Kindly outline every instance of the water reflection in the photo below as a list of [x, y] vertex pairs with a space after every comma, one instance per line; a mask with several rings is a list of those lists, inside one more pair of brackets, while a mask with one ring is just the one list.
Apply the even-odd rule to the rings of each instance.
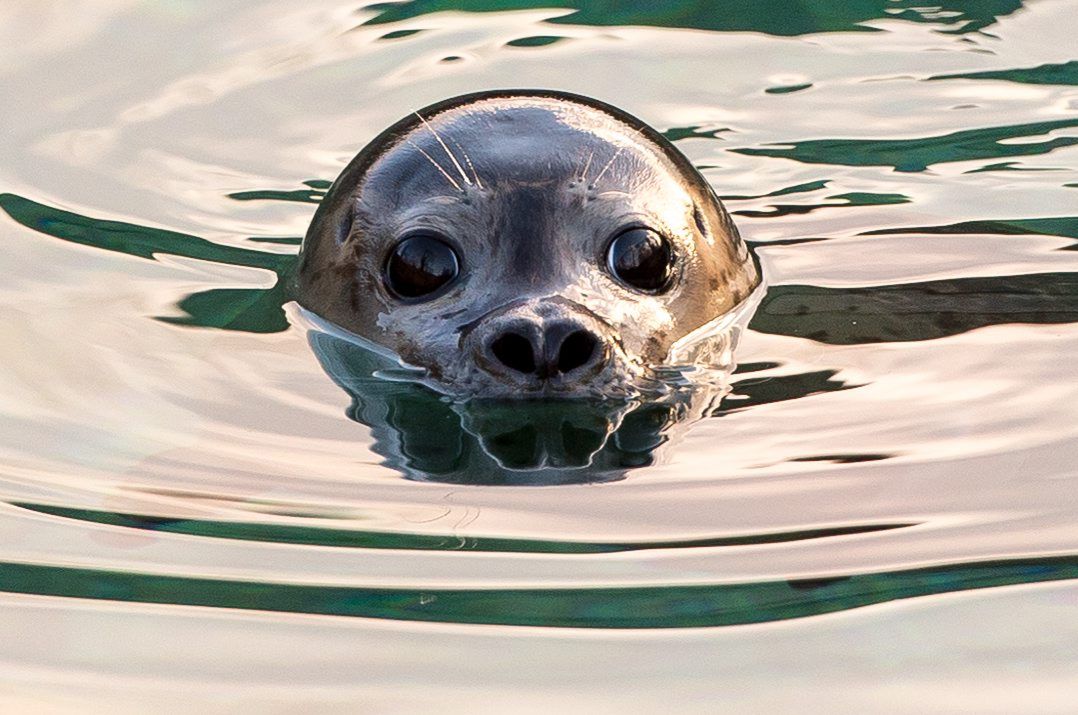
[[1065, 63], [1053, 64], [1045, 64], [1030, 68], [1021, 68], [935, 75], [928, 78], [932, 80], [959, 79], [990, 80], [997, 80], [1028, 84], [1063, 85], [1078, 86], [1078, 61], [1073, 60]]
[[1078, 126], [1078, 119], [1062, 119], [1022, 124], [962, 130], [943, 135], [909, 139], [822, 139], [784, 142], [780, 145], [731, 149], [739, 154], [790, 159], [801, 163], [855, 166], [891, 166], [897, 172], [923, 172], [934, 164], [1045, 154], [1078, 144], [1078, 137], [1063, 136], [1037, 141], [1012, 141], [1048, 134], [1055, 131]]
[[955, 564], [836, 577], [736, 583], [609, 588], [418, 589], [349, 587], [172, 576], [46, 565], [0, 562], [0, 580], [10, 592], [92, 599], [119, 599], [133, 602], [196, 605], [226, 608], [433, 622], [573, 628], [675, 628], [727, 626], [802, 618], [910, 598], [1011, 585], [1078, 579], [1078, 560], [1071, 555]]
[[158, 253], [269, 271], [276, 277], [271, 288], [215, 288], [190, 294], [182, 298], [177, 305], [186, 315], [156, 318], [162, 322], [254, 333], [271, 333], [284, 331], [289, 326], [281, 306], [286, 300], [286, 278], [295, 262], [295, 256], [221, 244], [188, 234], [151, 227], [90, 217], [43, 204], [14, 194], [0, 194], [0, 208], [20, 224], [39, 232], [65, 241], [152, 260]]
[[[435, 9], [492, 9], [495, 2], [418, 2], [369, 7], [359, 3], [94, 3], [109, 10], [40, 13], [4, 34], [5, 123], [0, 232], [5, 239], [0, 522], [6, 685], [25, 710], [148, 710], [167, 703], [261, 702], [268, 711], [484, 711], [526, 702], [660, 713], [675, 692], [688, 709], [798, 710], [809, 680], [823, 711], [892, 708], [1064, 711], [1072, 700], [1075, 584], [1074, 434], [1076, 319], [1074, 188], [1074, 147], [1046, 145], [1075, 127], [1023, 138], [959, 132], [1069, 118], [1075, 64], [1066, 53], [1068, 12], [1058, 3], [968, 2], [503, 2], [525, 13], [421, 15]], [[574, 411], [569, 450], [561, 427], [493, 405], [455, 406], [390, 372], [357, 388], [357, 401], [326, 379], [287, 307], [287, 283], [301, 227], [356, 144], [399, 110], [456, 92], [518, 83], [583, 91], [641, 111], [681, 142], [735, 209], [775, 279], [718, 405], [656, 427], [628, 429], [641, 404]], [[362, 401], [388, 452], [426, 467], [444, 460], [420, 429], [395, 429], [412, 416], [494, 471], [533, 462], [539, 449], [564, 473], [619, 472], [626, 478], [594, 488], [466, 488], [400, 479], [368, 451], [368, 429], [341, 414]], [[744, 146], [779, 150], [790, 139], [800, 160], [727, 152]], [[609, 467], [615, 448], [666, 465]], [[514, 419], [512, 438], [475, 437]], [[568, 629], [671, 628], [667, 633]], [[838, 30], [795, 41], [777, 35]], [[387, 23], [346, 31], [373, 16]], [[708, 25], [750, 32], [703, 33]], [[930, 163], [937, 171], [893, 173]]]
[[462, 484], [505, 485], [549, 485], [609, 482], [622, 479], [628, 471], [654, 463], [657, 449], [693, 422], [714, 411], [729, 390], [729, 378], [734, 366], [732, 357], [747, 311], [738, 323], [694, 343], [686, 354], [696, 358], [706, 355], [711, 363], [663, 369], [662, 389], [627, 400], [547, 400], [515, 401], [475, 399], [454, 402], [421, 383], [422, 375], [403, 367], [391, 357], [318, 323], [315, 317], [304, 314], [313, 324], [307, 339], [326, 372], [351, 398], [348, 416], [371, 429], [374, 450], [390, 465], [415, 480]]
[[[148, 514], [76, 508], [28, 502], [8, 502], [13, 506], [33, 512], [75, 521], [109, 525], [138, 530], [212, 538], [355, 549], [389, 549], [401, 551], [470, 551], [498, 553], [569, 554], [599, 554], [659, 550], [746, 546], [797, 542], [894, 530], [918, 526], [916, 522], [872, 523], [824, 527], [811, 529], [696, 538], [637, 541], [611, 540], [558, 540], [370, 530], [354, 528], [350, 522], [341, 528], [274, 522], [168, 517]], [[193, 495], [181, 492], [168, 495], [181, 500], [195, 499]]]
[[[760, 297], [759, 291], [732, 314], [674, 346], [675, 365], [656, 369], [651, 390], [627, 400], [489, 401], [451, 402], [422, 382], [421, 376], [380, 353], [376, 346], [365, 346], [310, 317], [309, 345], [331, 379], [351, 397], [348, 417], [371, 428], [374, 451], [410, 479], [460, 484], [507, 485], [548, 485], [608, 482], [622, 479], [628, 471], [654, 463], [657, 449], [690, 424], [709, 414], [721, 414], [720, 403], [729, 390], [737, 340]], [[161, 253], [266, 270], [276, 275], [270, 288], [213, 288], [186, 295], [176, 304], [186, 315], [157, 318], [168, 323], [255, 333], [281, 332], [289, 327], [283, 308], [295, 256], [220, 244], [187, 234], [83, 216], [11, 194], [2, 194], [0, 207], [19, 223], [62, 240], [149, 259]], [[323, 186], [311, 180], [300, 192], [256, 192], [232, 198], [310, 201]], [[809, 376], [806, 390], [801, 376], [794, 376], [793, 390], [763, 400], [787, 399], [827, 389], [829, 375]], [[755, 404], [749, 382], [747, 393], [732, 410]]]
[[[759, 308], [742, 312], [737, 325], [685, 346], [658, 393], [624, 401], [504, 403], [492, 401], [450, 402], [389, 359], [329, 331], [311, 330], [310, 345], [327, 373], [353, 400], [347, 415], [371, 429], [376, 452], [410, 479], [460, 484], [544, 485], [610, 482], [657, 461], [658, 449], [702, 417], [719, 417], [763, 405], [857, 387], [837, 378], [834, 369], [756, 377], [751, 372], [770, 368], [747, 365], [736, 371], [733, 352], [746, 320], [754, 331], [841, 345], [933, 340], [988, 326], [1012, 323], [1060, 324], [1078, 322], [1078, 273], [1058, 273], [958, 278], [869, 287], [771, 286], [759, 297]], [[253, 333], [280, 333], [291, 325], [284, 309], [295, 255], [213, 242], [190, 234], [84, 216], [12, 194], [0, 194], [0, 207], [20, 224], [62, 240], [153, 260], [160, 253], [262, 270], [273, 276], [270, 287], [208, 288], [182, 296], [176, 304], [185, 314], [156, 318], [170, 324]], [[949, 226], [875, 230], [871, 232], [1044, 234], [1074, 236], [1072, 217], [1000, 221], [974, 221]], [[767, 197], [815, 191], [827, 186], [824, 180], [772, 191]], [[300, 191], [296, 200], [313, 202], [322, 186], [313, 179]], [[281, 199], [276, 191], [243, 197]], [[292, 244], [297, 239], [284, 237], [267, 243]]]
[[712, 0], [705, 2], [682, 0], [661, 3], [606, 0], [583, 2], [568, 0], [414, 0], [410, 2], [380, 3], [366, 8], [378, 12], [367, 24], [393, 23], [444, 11], [485, 12], [558, 8], [571, 9], [566, 13], [547, 22], [558, 24], [607, 26], [645, 26], [720, 31], [749, 31], [781, 36], [793, 36], [821, 32], [873, 31], [877, 29], [862, 23], [873, 20], [892, 19], [945, 25], [947, 33], [967, 33], [979, 31], [1021, 8], [1021, 0], [942, 0], [930, 5], [914, 0], [848, 0], [838, 3], [825, 0], [770, 0], [766, 2]]
[[760, 332], [802, 337], [824, 343], [840, 345], [914, 341], [941, 338], [988, 326], [1009, 323], [1060, 324], [1078, 322], [1078, 273], [1059, 272], [1021, 275], [946, 279], [916, 283], [840, 289], [805, 285], [772, 286], [750, 326]]
[[[908, 227], [865, 231], [860, 235], [927, 234], [947, 234], [951, 235], [972, 234], [1015, 235], [1040, 235], [1066, 237], [1078, 240], [1078, 216], [1059, 216], [1055, 217], [1017, 219], [999, 219], [966, 221], [945, 225]], [[1070, 246], [1063, 250], [1074, 250], [1077, 243]], [[1005, 170], [1000, 166], [996, 166], [997, 170]], [[1032, 167], [1025, 170], [1037, 170]]]
[[[757, 331], [846, 345], [927, 340], [954, 335], [985, 326], [1018, 323], [1056, 324], [1078, 322], [1078, 275], [1071, 272], [961, 278], [893, 285], [847, 288], [806, 285], [769, 286], [750, 327]], [[183, 296], [176, 304], [186, 315], [156, 318], [174, 324], [255, 333], [281, 332], [290, 326], [282, 308], [288, 299], [288, 280], [295, 263], [295, 255], [221, 244], [188, 234], [80, 215], [9, 193], [0, 195], [0, 209], [24, 226], [62, 240], [152, 260], [159, 253], [266, 270], [276, 276], [270, 288], [213, 288]], [[952, 225], [870, 230], [862, 235], [906, 233], [1037, 235], [1078, 237], [1074, 216], [1022, 219], [969, 221]], [[761, 195], [774, 196], [818, 190], [828, 182], [817, 181]], [[290, 245], [298, 239], [285, 237], [260, 242]], [[816, 238], [794, 238], [765, 245], [823, 240]]]
[[912, 200], [906, 195], [894, 193], [848, 192], [825, 197], [831, 203], [803, 204], [778, 204], [770, 206], [767, 210], [735, 210], [730, 213], [736, 215], [757, 218], [778, 218], [791, 215], [805, 215], [821, 209], [834, 208], [854, 208], [866, 206], [878, 206], [908, 203]]

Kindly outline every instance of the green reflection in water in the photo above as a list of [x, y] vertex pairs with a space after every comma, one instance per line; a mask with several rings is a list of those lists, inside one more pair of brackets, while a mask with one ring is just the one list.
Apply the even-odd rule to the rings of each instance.
[[276, 190], [255, 190], [230, 193], [227, 197], [239, 201], [266, 200], [318, 204], [325, 193], [324, 191], [307, 189], [290, 191]]
[[302, 242], [302, 237], [294, 236], [276, 237], [260, 236], [258, 237], [250, 237], [246, 240], [253, 242], [260, 243], [295, 246], [298, 247]]
[[759, 218], [774, 218], [789, 215], [803, 215], [822, 209], [890, 205], [909, 203], [912, 199], [902, 194], [890, 194], [863, 192], [851, 192], [825, 197], [833, 203], [804, 204], [786, 204], [772, 205], [766, 210], [739, 210], [731, 212], [736, 215]]
[[783, 158], [805, 163], [857, 166], [891, 166], [897, 171], [920, 172], [935, 164], [984, 159], [1045, 154], [1059, 148], [1078, 145], [1078, 137], [1058, 137], [1037, 142], [999, 143], [1003, 140], [1040, 135], [1055, 130], [1078, 126], [1078, 119], [1059, 120], [959, 131], [944, 135], [914, 139], [826, 139], [797, 142], [784, 142], [780, 145], [731, 149], [730, 151], [746, 155]]
[[405, 30], [400, 30], [388, 32], [379, 38], [381, 40], [390, 40], [399, 39], [415, 35], [423, 32], [423, 30], [417, 29], [407, 29]]
[[598, 588], [433, 589], [340, 587], [170, 576], [18, 563], [0, 563], [0, 591], [88, 599], [434, 622], [580, 628], [670, 628], [726, 626], [800, 618], [908, 598], [1002, 586], [1078, 579], [1078, 556], [1062, 556], [949, 565], [836, 578], [707, 585]]
[[764, 89], [765, 93], [772, 94], [786, 94], [800, 91], [811, 88], [813, 85], [810, 83], [806, 83], [802, 84], [771, 87]]
[[[227, 194], [227, 197], [239, 201], [248, 201], [263, 200], [319, 204], [332, 182], [320, 179], [313, 179], [302, 182], [306, 188], [289, 190], [269, 189], [244, 191]], [[411, 31], [405, 31], [405, 34], [415, 34]]]
[[769, 533], [706, 538], [640, 542], [606, 542], [560, 541], [492, 537], [462, 537], [447, 535], [387, 532], [251, 522], [173, 518], [25, 503], [11, 503], [15, 506], [36, 512], [71, 519], [158, 532], [237, 540], [352, 548], [523, 553], [572, 554], [609, 553], [648, 550], [737, 546], [779, 543], [875, 532], [914, 526], [915, 522], [842, 526]]
[[817, 394], [851, 389], [861, 386], [856, 384], [848, 384], [836, 378], [838, 370], [822, 370], [785, 375], [777, 375], [743, 379], [733, 383], [731, 393], [724, 398], [720, 406], [711, 416], [717, 417], [745, 410], [752, 407], [806, 397]]
[[1006, 235], [1047, 235], [1078, 239], [1078, 216], [1019, 219], [1001, 219], [966, 221], [948, 225], [913, 227], [890, 229], [880, 229], [864, 232], [859, 235], [924, 234], [983, 234]]
[[[859, 288], [828, 288], [788, 285], [771, 287], [749, 327], [756, 330], [840, 344], [924, 340], [948, 336], [988, 325], [1019, 322], [1046, 323], [1078, 322], [1078, 293], [1073, 272], [1034, 275], [966, 278], [900, 285]], [[273, 271], [279, 277], [272, 288], [214, 288], [184, 297], [178, 304], [186, 316], [157, 318], [168, 323], [259, 333], [280, 332], [289, 327], [281, 305], [287, 300], [286, 279], [295, 263], [295, 256], [220, 244], [187, 234], [121, 222], [91, 218], [41, 204], [13, 194], [0, 194], [0, 207], [21, 225], [62, 240], [148, 259], [160, 253]], [[1029, 219], [968, 221], [949, 226], [876, 230], [864, 235], [891, 233], [979, 233], [1059, 235], [1078, 239], [1078, 217], [1050, 217]], [[854, 192], [829, 197], [846, 201], [845, 205], [904, 202], [905, 196]], [[828, 184], [825, 179], [782, 189], [761, 196], [774, 196], [818, 190]], [[793, 239], [766, 244], [797, 243], [818, 239]], [[295, 239], [266, 239], [292, 243]], [[727, 199], [757, 198], [733, 196]]]
[[215, 243], [192, 235], [123, 222], [93, 218], [41, 204], [13, 194], [0, 194], [0, 207], [17, 222], [31, 229], [69, 242], [152, 260], [156, 254], [166, 254], [230, 265], [264, 269], [277, 274], [277, 281], [272, 288], [240, 288], [212, 289], [187, 296], [177, 304], [187, 315], [179, 317], [160, 317], [161, 322], [260, 333], [271, 333], [286, 330], [288, 325], [282, 306], [285, 301], [285, 281], [281, 279], [295, 263], [295, 255], [273, 253]]
[[288, 330], [289, 324], [281, 306], [287, 301], [284, 284], [280, 281], [269, 289], [253, 288], [249, 289], [233, 288], [208, 290], [192, 294], [179, 301], [177, 305], [187, 315], [158, 317], [157, 320], [171, 324], [214, 328], [253, 333], [274, 333]]
[[1029, 84], [1060, 85], [1078, 85], [1078, 61], [1073, 60], [1065, 63], [1055, 64], [1046, 64], [1031, 68], [1018, 68], [1012, 69], [937, 75], [928, 78], [930, 80], [964, 79], [987, 80], [998, 80]]
[[0, 208], [7, 213], [17, 222], [33, 230], [70, 242], [152, 260], [157, 253], [161, 253], [231, 265], [260, 268], [279, 273], [294, 263], [295, 257], [215, 243], [189, 234], [116, 221], [92, 218], [39, 203], [14, 194], [2, 193], [0, 197]]
[[681, 141], [685, 139], [694, 138], [700, 138], [723, 139], [718, 134], [731, 131], [731, 128], [704, 129], [698, 125], [683, 127], [672, 127], [660, 133], [671, 142]]
[[382, 3], [366, 7], [378, 13], [366, 24], [379, 24], [403, 21], [442, 11], [485, 12], [563, 8], [572, 12], [547, 22], [594, 26], [643, 26], [721, 31], [750, 31], [782, 36], [792, 36], [821, 32], [877, 30], [861, 23], [873, 20], [902, 20], [943, 25], [946, 33], [967, 33], [981, 30], [1022, 7], [1021, 0], [942, 0], [929, 4], [913, 0], [730, 0], [676, 0], [664, 2], [645, 0], [442, 0], [413, 0], [409, 2]]
[[965, 174], [970, 174], [992, 172], [1007, 172], [1009, 171], [1020, 172], [1064, 171], [1066, 169], [1051, 167], [1037, 167], [1025, 166], [1020, 162], [1012, 161], [1003, 162], [988, 164], [981, 167], [963, 172]]
[[[839, 344], [928, 340], [1005, 322], [1039, 322], [1044, 325], [1078, 321], [1078, 293], [1073, 272], [1036, 275], [960, 278], [917, 284], [863, 288], [823, 288], [812, 286], [771, 286], [750, 327], [756, 330]], [[185, 316], [156, 318], [173, 324], [263, 333], [286, 330], [289, 326], [281, 306], [287, 300], [286, 279], [295, 261], [295, 256], [213, 243], [205, 238], [128, 223], [91, 218], [28, 200], [14, 194], [0, 194], [0, 208], [27, 228], [74, 243], [148, 259], [159, 253], [233, 265], [256, 267], [278, 274], [277, 283], [271, 288], [215, 288], [189, 295], [179, 302]], [[865, 235], [889, 233], [980, 233], [1057, 235], [1078, 238], [1078, 217], [1054, 217], [1028, 219], [969, 221], [946, 226], [872, 231]], [[902, 203], [904, 195], [855, 192], [831, 196], [848, 202]], [[774, 191], [764, 197], [824, 189], [826, 179]], [[801, 243], [808, 239], [792, 239], [784, 243]], [[731, 201], [751, 196], [730, 196]], [[294, 242], [295, 238], [281, 238], [282, 242]]]
[[828, 462], [838, 464], [848, 464], [881, 461], [892, 457], [893, 455], [877, 453], [851, 453], [847, 454], [830, 454], [793, 458], [787, 461], [794, 462]]
[[538, 47], [551, 45], [567, 39], [569, 39], [561, 36], [545, 35], [539, 36], [530, 36], [512, 40], [506, 43], [507, 46], [514, 47]]
[[800, 337], [830, 344], [856, 344], [926, 340], [944, 337], [991, 325], [1010, 323], [1060, 324], [1078, 321], [1078, 273], [1060, 273], [936, 280], [920, 283], [860, 288], [835, 289], [804, 285], [771, 286], [749, 326], [760, 332]]
[[806, 193], [821, 190], [826, 187], [830, 180], [820, 180], [787, 187], [764, 194], [754, 195], [725, 195], [720, 198], [725, 201], [738, 200], [748, 200], [780, 196], [799, 193]]

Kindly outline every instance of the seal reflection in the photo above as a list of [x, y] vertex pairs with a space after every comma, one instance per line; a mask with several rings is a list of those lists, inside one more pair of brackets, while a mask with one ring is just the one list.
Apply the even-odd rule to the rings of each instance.
[[386, 464], [412, 480], [466, 485], [546, 486], [613, 482], [624, 478], [629, 471], [652, 465], [661, 458], [662, 449], [696, 421], [714, 413], [730, 388], [734, 347], [752, 311], [745, 311], [734, 325], [726, 324], [674, 352], [685, 362], [655, 369], [649, 383], [630, 398], [454, 399], [442, 394], [425, 381], [424, 372], [407, 367], [383, 350], [338, 331], [307, 314], [308, 342], [325, 372], [351, 399], [346, 415], [371, 429], [374, 451], [384, 458]]

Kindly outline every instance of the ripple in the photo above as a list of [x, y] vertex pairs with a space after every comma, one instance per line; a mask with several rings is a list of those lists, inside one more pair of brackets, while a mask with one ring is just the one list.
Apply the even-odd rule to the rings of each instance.
[[[121, 2], [122, 15], [72, 39], [61, 14], [35, 15], [6, 53], [1, 179], [0, 326], [0, 595], [8, 610], [0, 656], [33, 709], [42, 693], [71, 692], [70, 707], [95, 710], [82, 689], [91, 677], [106, 703], [117, 693], [142, 692], [141, 710], [180, 696], [219, 703], [222, 690], [269, 705], [284, 692], [301, 712], [317, 690], [327, 707], [353, 711], [358, 699], [422, 691], [423, 705], [464, 711], [459, 694], [472, 687], [481, 712], [501, 682], [505, 703], [536, 702], [537, 685], [574, 708], [620, 693], [629, 708], [669, 709], [670, 693], [762, 712], [806, 682], [857, 699], [818, 708], [858, 711], [886, 700], [1026, 711], [1068, 691], [1066, 625], [1075, 588], [994, 588], [1078, 578], [1074, 505], [1078, 288], [1070, 261], [1078, 244], [1073, 198], [1076, 131], [1067, 8], [1008, 0], [611, 3], [570, 0], [423, 0], [375, 4], [236, 4], [218, 11]], [[473, 89], [524, 85], [562, 87], [623, 106], [675, 140], [725, 199], [771, 280], [758, 316], [741, 336], [734, 373], [706, 400], [597, 415], [468, 408], [381, 378], [344, 387], [337, 371], [322, 371], [284, 290], [304, 228], [333, 178], [367, 140], [414, 107]], [[900, 688], [880, 687], [878, 664], [887, 661]], [[980, 691], [985, 671], [1017, 673]], [[556, 477], [506, 467], [564, 466]], [[791, 620], [780, 627], [690, 629]], [[903, 600], [838, 618], [815, 616]]]
[[562, 541], [426, 534], [327, 528], [280, 524], [179, 518], [73, 508], [31, 503], [10, 502], [13, 506], [62, 518], [158, 532], [237, 540], [350, 548], [518, 553], [569, 554], [615, 553], [661, 549], [683, 549], [771, 544], [877, 532], [916, 526], [916, 523], [873, 524], [827, 527], [782, 532], [662, 541], [630, 542]]
[[811, 88], [814, 85], [811, 83], [804, 83], [800, 84], [769, 87], [764, 90], [767, 94], [785, 94], [797, 92]]
[[927, 79], [931, 80], [964, 79], [983, 80], [997, 80], [1028, 84], [1063, 85], [1078, 86], [1078, 61], [1074, 60], [1065, 63], [1053, 64], [1044, 64], [1037, 67], [934, 75]]
[[566, 40], [571, 39], [563, 36], [551, 35], [534, 35], [511, 40], [504, 44], [509, 47], [537, 47], [548, 46]]
[[810, 2], [793, 5], [781, 2], [760, 3], [677, 0], [655, 3], [580, 2], [576, 0], [457, 0], [412, 0], [408, 2], [388, 3], [371, 6], [379, 12], [367, 24], [379, 24], [403, 21], [438, 12], [491, 12], [532, 9], [566, 8], [572, 11], [547, 21], [562, 24], [609, 26], [645, 26], [720, 31], [750, 31], [782, 36], [793, 36], [823, 32], [876, 32], [880, 29], [862, 23], [882, 19], [896, 19], [922, 23], [943, 24], [946, 32], [958, 34], [978, 31], [995, 23], [999, 17], [1011, 14], [1022, 7], [1021, 0], [992, 0], [985, 2], [970, 0], [945, 0], [928, 7], [914, 0], [852, 0], [842, 3]]
[[922, 226], [886, 229], [877, 229], [863, 232], [859, 235], [928, 234], [982, 234], [1005, 235], [1040, 235], [1057, 236], [1078, 239], [1078, 217], [1072, 216], [1037, 218], [977, 220], [960, 222], [952, 224], [932, 226]]
[[914, 139], [826, 139], [784, 142], [780, 145], [730, 149], [739, 154], [789, 159], [807, 164], [831, 164], [851, 166], [892, 166], [896, 171], [921, 172], [935, 164], [985, 159], [1046, 154], [1060, 148], [1078, 145], [1078, 137], [1058, 137], [1038, 142], [1000, 143], [1004, 140], [1042, 135], [1055, 130], [1078, 126], [1078, 118], [955, 131], [947, 134]]
[[92, 218], [46, 205], [14, 194], [0, 194], [0, 208], [17, 222], [29, 228], [65, 241], [152, 260], [160, 253], [218, 263], [267, 270], [277, 275], [271, 288], [218, 288], [190, 294], [176, 304], [187, 315], [180, 317], [158, 317], [160, 321], [173, 324], [215, 328], [254, 333], [274, 333], [286, 330], [289, 326], [282, 307], [285, 301], [286, 283], [280, 277], [294, 266], [295, 256], [216, 243], [188, 234], [123, 222]]
[[732, 387], [732, 393], [723, 400], [719, 409], [713, 412], [713, 416], [720, 416], [767, 404], [787, 401], [824, 393], [851, 389], [856, 386], [834, 378], [838, 372], [834, 370], [821, 370], [811, 372], [783, 375], [771, 375], [764, 377], [743, 379], [734, 383]]
[[986, 326], [1013, 323], [1058, 324], [1078, 322], [1078, 273], [1063, 272], [1008, 276], [950, 279], [898, 285], [838, 289], [804, 285], [771, 286], [749, 327], [761, 332], [804, 337], [818, 342], [839, 345], [930, 340], [958, 334]]
[[50, 206], [10, 193], [0, 193], [0, 208], [17, 222], [29, 228], [69, 242], [153, 260], [158, 252], [207, 261], [265, 269], [279, 273], [294, 260], [291, 256], [252, 250], [216, 243], [184, 233], [123, 222], [93, 218]]
[[413, 36], [424, 31], [420, 29], [403, 29], [401, 30], [391, 31], [379, 37], [380, 40], [393, 40]]
[[730, 212], [736, 215], [757, 218], [777, 218], [792, 215], [805, 215], [822, 209], [835, 208], [848, 208], [866, 206], [882, 206], [908, 203], [912, 200], [906, 195], [894, 193], [849, 192], [826, 197], [831, 203], [803, 204], [782, 204], [770, 206], [768, 210], [737, 210]]
[[661, 132], [663, 136], [672, 142], [680, 141], [691, 138], [724, 139], [719, 134], [733, 131], [732, 129], [724, 127], [712, 129], [708, 129], [701, 125], [691, 125], [682, 127], [671, 127]]
[[746, 583], [655, 587], [504, 589], [405, 589], [340, 587], [172, 576], [32, 564], [0, 562], [0, 591], [75, 598], [430, 622], [567, 628], [642, 629], [715, 627], [798, 619], [899, 600], [1003, 586], [1078, 579], [1078, 555], [945, 565], [919, 569], [832, 577]]
[[829, 454], [824, 455], [805, 457], [800, 457], [789, 460], [795, 462], [829, 462], [837, 464], [851, 464], [865, 462], [878, 461], [891, 458], [894, 455], [882, 454]]
[[721, 197], [723, 201], [730, 201], [751, 200], [763, 198], [767, 198], [799, 193], [806, 193], [813, 192], [824, 189], [831, 182], [828, 180], [817, 180], [780, 189], [763, 194], [751, 195], [724, 195]]
[[1025, 166], [1020, 162], [1012, 161], [988, 164], [978, 168], [969, 170], [962, 173], [969, 174], [999, 172], [1008, 172], [1010, 171], [1019, 172], [1065, 171], [1067, 169], [1052, 167], [1045, 167]]

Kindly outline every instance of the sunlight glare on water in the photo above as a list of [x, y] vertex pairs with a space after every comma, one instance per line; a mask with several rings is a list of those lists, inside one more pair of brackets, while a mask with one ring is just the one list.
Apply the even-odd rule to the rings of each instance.
[[[492, 2], [112, 2], [10, 3], [0, 8], [0, 238], [0, 658], [0, 701], [8, 712], [450, 711], [693, 712], [1070, 712], [1078, 686], [1078, 551], [1075, 429], [1078, 403], [1078, 59], [1073, 55], [1077, 16], [1063, 0], [662, 3]], [[464, 92], [517, 86], [570, 90], [625, 108], [672, 139], [714, 186], [762, 263], [767, 283], [752, 321], [718, 351], [737, 362], [708, 402], [603, 407], [459, 405], [383, 377], [388, 367], [312, 326], [286, 292], [295, 254], [318, 201], [349, 159], [382, 129], [421, 106]]]

